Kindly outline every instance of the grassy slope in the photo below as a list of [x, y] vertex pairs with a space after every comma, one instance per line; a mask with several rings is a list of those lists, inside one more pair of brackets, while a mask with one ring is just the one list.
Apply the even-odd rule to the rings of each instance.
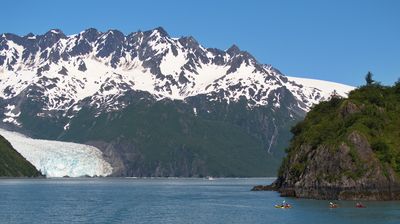
[[41, 175], [32, 164], [31, 164], [24, 158], [14, 149], [13, 149], [11, 145], [4, 137], [0, 136], [0, 177], [33, 177]]

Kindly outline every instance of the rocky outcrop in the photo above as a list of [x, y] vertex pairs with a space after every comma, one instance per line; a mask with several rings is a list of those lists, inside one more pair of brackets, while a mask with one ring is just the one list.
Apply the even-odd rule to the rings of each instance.
[[278, 189], [273, 185], [258, 185], [254, 186], [251, 190], [252, 191], [275, 191]]
[[400, 200], [400, 182], [395, 173], [390, 167], [385, 167], [374, 154], [366, 138], [357, 132], [353, 132], [347, 138], [348, 142], [343, 142], [336, 147], [327, 147], [322, 145], [315, 149], [307, 145], [302, 145], [298, 152], [288, 160], [281, 175], [271, 186], [264, 189], [277, 189], [282, 196], [288, 196], [306, 198], [338, 200]]
[[360, 108], [358, 108], [358, 106], [350, 101], [346, 101], [341, 109], [340, 113], [342, 117], [346, 118], [347, 117], [352, 114], [359, 112], [360, 112]]
[[400, 200], [400, 144], [398, 140], [400, 131], [400, 119], [398, 115], [400, 111], [400, 99], [397, 90], [400, 83], [396, 83], [394, 86], [370, 85], [363, 86], [349, 93], [349, 97], [345, 99], [338, 97], [332, 97], [329, 101], [321, 102], [310, 110], [303, 121], [294, 126], [291, 130], [293, 137], [286, 151], [287, 155], [280, 168], [277, 179], [270, 187], [260, 186], [256, 187], [255, 190], [268, 190], [275, 189], [283, 196], [289, 196], [305, 198], [337, 200]]

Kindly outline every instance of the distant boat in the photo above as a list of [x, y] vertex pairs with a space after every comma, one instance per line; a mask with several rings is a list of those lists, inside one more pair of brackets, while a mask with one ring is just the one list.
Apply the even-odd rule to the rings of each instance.
[[216, 179], [210, 176], [207, 176], [206, 179], [212, 181]]

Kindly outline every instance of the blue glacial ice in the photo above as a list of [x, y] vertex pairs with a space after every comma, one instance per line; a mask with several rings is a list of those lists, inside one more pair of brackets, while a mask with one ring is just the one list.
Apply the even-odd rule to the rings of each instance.
[[112, 172], [112, 168], [110, 164], [105, 161], [100, 150], [95, 147], [82, 144], [56, 141], [33, 139], [18, 133], [0, 129], [0, 134], [8, 140], [16, 150], [39, 170], [48, 177], [62, 177], [67, 176], [71, 177], [92, 176], [109, 176]]

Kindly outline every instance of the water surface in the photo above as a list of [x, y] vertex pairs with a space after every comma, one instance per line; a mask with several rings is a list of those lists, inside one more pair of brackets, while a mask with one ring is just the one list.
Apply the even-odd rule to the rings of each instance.
[[[337, 209], [328, 209], [328, 201], [282, 198], [275, 192], [250, 192], [252, 185], [272, 183], [273, 179], [261, 178], [237, 179], [217, 179], [213, 181], [202, 179], [139, 179], [117, 178], [100, 178], [98, 179], [0, 179], [0, 223], [178, 223], [280, 223], [333, 223], [337, 224], [356, 223], [370, 224], [383, 223], [400, 223], [400, 202], [365, 202], [368, 208], [362, 209], [354, 208], [354, 202], [339, 202], [341, 207]], [[293, 209], [277, 209], [273, 206], [285, 200], [293, 205]]]

